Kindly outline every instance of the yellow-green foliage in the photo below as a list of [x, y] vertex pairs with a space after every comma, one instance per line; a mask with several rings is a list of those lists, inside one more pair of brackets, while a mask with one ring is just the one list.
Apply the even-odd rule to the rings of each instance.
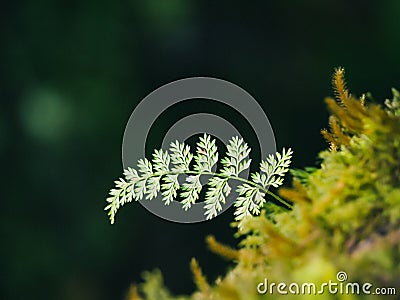
[[172, 298], [164, 289], [160, 272], [146, 273], [146, 283], [139, 285], [139, 292], [135, 288], [131, 299], [141, 299], [139, 293], [151, 300], [176, 299], [241, 299], [245, 300], [260, 299], [308, 299], [314, 297], [320, 299], [382, 299], [377, 295], [363, 295], [329, 294], [327, 290], [321, 295], [283, 295], [266, 293], [262, 295], [257, 292], [257, 285], [266, 278], [271, 282], [299, 283], [312, 282], [318, 285], [331, 280], [337, 283], [336, 276], [339, 271], [344, 271], [349, 275], [346, 282], [371, 283], [374, 287], [397, 287], [397, 296], [384, 296], [385, 299], [399, 299], [400, 286], [400, 94], [393, 90], [393, 100], [385, 102], [386, 108], [353, 97], [346, 89], [343, 68], [335, 71], [333, 82], [337, 99], [327, 98], [326, 102], [332, 114], [330, 118], [330, 130], [323, 130], [322, 134], [330, 143], [329, 149], [318, 154], [322, 160], [321, 167], [292, 172], [295, 176], [292, 189], [280, 189], [280, 196], [294, 202], [292, 211], [283, 211], [267, 205], [260, 216], [247, 219], [236, 235], [243, 237], [237, 250], [221, 245], [212, 238], [208, 238], [209, 248], [232, 260], [234, 267], [223, 277], [212, 283], [207, 282], [196, 261], [192, 261], [192, 268], [198, 289], [192, 296]]

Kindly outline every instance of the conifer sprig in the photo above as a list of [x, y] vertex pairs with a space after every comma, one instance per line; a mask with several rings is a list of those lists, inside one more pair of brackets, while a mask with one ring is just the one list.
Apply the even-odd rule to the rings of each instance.
[[[226, 197], [231, 193], [230, 180], [236, 180], [242, 182], [236, 189], [238, 197], [234, 204], [236, 208], [235, 218], [240, 228], [244, 219], [252, 215], [258, 215], [266, 201], [265, 197], [267, 193], [289, 208], [291, 205], [273, 193], [268, 190], [270, 186], [277, 187], [281, 185], [290, 165], [293, 152], [290, 148], [274, 155], [270, 154], [266, 159], [260, 163], [260, 171], [251, 174], [251, 181], [238, 176], [250, 167], [251, 160], [249, 156], [251, 149], [240, 137], [234, 137], [228, 142], [226, 155], [221, 161], [222, 167], [220, 171], [216, 170], [216, 165], [218, 161], [218, 151], [215, 140], [205, 133], [197, 144], [196, 155], [191, 154], [189, 146], [177, 141], [171, 143], [169, 151], [155, 150], [151, 162], [145, 158], [138, 161], [137, 169], [127, 168], [124, 172], [124, 178], [115, 181], [115, 188], [111, 189], [105, 209], [108, 213], [111, 223], [115, 223], [115, 215], [119, 208], [128, 202], [142, 200], [152, 200], [162, 193], [164, 205], [168, 205], [180, 195], [183, 209], [188, 210], [199, 198], [200, 193], [203, 187], [200, 181], [201, 175], [209, 175], [213, 176], [208, 180], [208, 189], [205, 196], [204, 213], [207, 220], [217, 216], [226, 202]], [[180, 184], [178, 178], [181, 174], [187, 176], [184, 183]], [[194, 165], [191, 170], [191, 163], [194, 158]]]

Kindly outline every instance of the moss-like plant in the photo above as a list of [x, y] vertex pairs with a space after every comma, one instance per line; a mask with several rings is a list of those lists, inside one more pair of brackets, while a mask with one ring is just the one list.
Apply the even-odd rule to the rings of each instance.
[[330, 129], [321, 131], [329, 143], [329, 148], [318, 155], [322, 161], [319, 167], [292, 171], [294, 177], [292, 188], [282, 188], [278, 191], [281, 197], [294, 203], [290, 210], [279, 209], [269, 202], [265, 203], [260, 215], [243, 219], [241, 230], [236, 233], [242, 238], [236, 250], [219, 243], [212, 237], [207, 237], [207, 243], [211, 250], [233, 261], [234, 267], [214, 282], [207, 281], [196, 260], [192, 260], [191, 267], [198, 290], [189, 296], [173, 297], [163, 285], [160, 272], [144, 273], [145, 282], [132, 288], [127, 297], [131, 300], [148, 299], [152, 300], [181, 299], [232, 299], [309, 299], [314, 297], [318, 299], [399, 299], [400, 287], [400, 94], [393, 89], [393, 99], [385, 102], [386, 107], [367, 102], [365, 97], [357, 98], [350, 94], [346, 88], [343, 69], [339, 68], [335, 72], [333, 79], [336, 98], [327, 98], [326, 102], [332, 114], [330, 118]]

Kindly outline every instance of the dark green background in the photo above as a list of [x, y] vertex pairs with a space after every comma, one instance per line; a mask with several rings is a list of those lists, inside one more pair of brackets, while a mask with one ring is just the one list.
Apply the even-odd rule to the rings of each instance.
[[[322, 99], [331, 93], [331, 77], [334, 67], [345, 66], [350, 89], [356, 94], [370, 90], [377, 100], [389, 97], [391, 86], [400, 87], [400, 2], [396, 0], [384, 1], [320, 1], [260, 1], [256, 2], [164, 0], [134, 1], [18, 1], [2, 0], [0, 6], [0, 144], [1, 166], [0, 218], [1, 226], [0, 299], [52, 299], [85, 300], [122, 299], [130, 283], [140, 281], [141, 272], [159, 267], [165, 276], [166, 283], [174, 293], [189, 293], [194, 289], [188, 264], [192, 256], [197, 257], [209, 279], [213, 280], [227, 269], [227, 263], [208, 251], [203, 243], [206, 234], [213, 233], [221, 241], [234, 245], [233, 231], [229, 226], [233, 210], [210, 222], [193, 225], [173, 224], [152, 215], [137, 203], [128, 205], [118, 213], [116, 225], [111, 226], [103, 209], [108, 191], [121, 172], [121, 143], [125, 125], [133, 109], [141, 99], [157, 87], [174, 80], [192, 76], [210, 76], [228, 80], [244, 88], [258, 100], [268, 115], [276, 134], [278, 147], [291, 146], [295, 152], [293, 166], [298, 168], [314, 164], [316, 153], [326, 146], [318, 131], [327, 124], [327, 112]], [[173, 122], [171, 110], [153, 132], [151, 145], [157, 145], [163, 130]], [[217, 113], [219, 108], [205, 107], [199, 110]], [[249, 143], [254, 142], [249, 132]]]

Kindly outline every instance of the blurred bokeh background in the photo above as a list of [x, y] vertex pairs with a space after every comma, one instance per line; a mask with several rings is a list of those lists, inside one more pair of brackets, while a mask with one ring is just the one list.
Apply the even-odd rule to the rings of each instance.
[[[165, 83], [191, 76], [208, 76], [224, 79], [243, 87], [258, 100], [266, 112], [274, 129], [278, 147], [291, 146], [295, 151], [293, 167], [298, 168], [314, 164], [318, 152], [326, 146], [318, 131], [327, 125], [327, 113], [323, 100], [331, 92], [331, 75], [335, 66], [346, 67], [349, 87], [357, 95], [369, 90], [380, 102], [390, 96], [390, 87], [400, 87], [400, 2], [396, 0], [379, 1], [361, 0], [258, 1], [254, 2], [163, 0], [131, 1], [31, 1], [2, 0], [0, 4], [0, 141], [1, 168], [0, 217], [1, 228], [0, 299], [39, 299], [84, 300], [123, 299], [131, 282], [140, 282], [142, 271], [158, 268], [163, 272], [166, 284], [175, 293], [190, 293], [193, 289], [189, 267], [190, 258], [196, 256], [211, 281], [227, 270], [227, 263], [207, 250], [204, 241], [206, 234], [213, 234], [221, 241], [235, 246], [234, 231], [228, 226], [234, 217], [228, 212], [210, 222], [186, 225], [167, 222], [149, 213], [137, 203], [128, 205], [119, 212], [116, 224], [111, 226], [103, 209], [108, 191], [122, 171], [121, 156], [122, 137], [126, 122], [136, 105], [149, 93]], [[212, 114], [213, 106], [199, 109]]]

